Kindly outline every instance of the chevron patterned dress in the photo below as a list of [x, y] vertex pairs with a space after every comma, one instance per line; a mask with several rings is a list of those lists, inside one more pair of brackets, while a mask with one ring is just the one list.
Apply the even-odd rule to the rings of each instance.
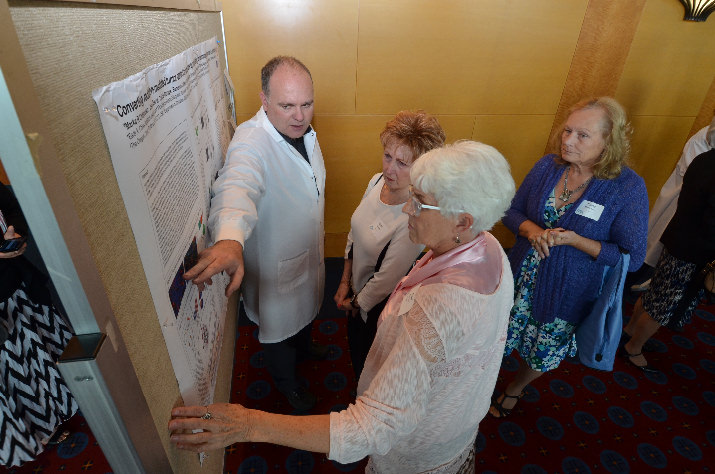
[[76, 412], [78, 407], [58, 371], [55, 363], [72, 335], [70, 328], [59, 313], [51, 306], [37, 304], [28, 299], [24, 283], [7, 299], [0, 302], [0, 323], [7, 331], [8, 337], [0, 349], [0, 465], [15, 466], [34, 459], [44, 449], [45, 445], [56, 429]]

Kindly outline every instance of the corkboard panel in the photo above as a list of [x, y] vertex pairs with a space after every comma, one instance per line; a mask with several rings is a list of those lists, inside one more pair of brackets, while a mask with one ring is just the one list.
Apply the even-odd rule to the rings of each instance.
[[[32, 1], [10, 1], [10, 12], [40, 104], [82, 227], [76, 230], [86, 235], [118, 328], [124, 341], [165, 452], [174, 472], [196, 472], [199, 467], [196, 455], [178, 452], [169, 446], [167, 424], [171, 407], [180, 403], [180, 396], [121, 195], [118, 187], [95, 103], [91, 95], [93, 89], [127, 77], [212, 37], [222, 38], [220, 14], [214, 12], [182, 11], [121, 6]], [[227, 400], [233, 359], [233, 332], [224, 341], [216, 392], [218, 400]], [[210, 456], [204, 466], [205, 472], [221, 472], [222, 456]], [[235, 316], [227, 319], [227, 331], [235, 331]], [[124, 419], [128, 426], [132, 425], [132, 419]]]
[[[104, 4], [158, 8], [191, 10], [212, 11], [221, 11], [221, 3], [217, 0], [203, 0], [203, 4], [200, 0], [71, 0], [80, 3]], [[58, 2], [65, 2], [69, 0], [51, 0]]]

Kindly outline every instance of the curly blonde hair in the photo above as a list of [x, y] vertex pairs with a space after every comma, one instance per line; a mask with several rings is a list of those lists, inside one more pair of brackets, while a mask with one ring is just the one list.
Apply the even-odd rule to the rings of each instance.
[[555, 131], [551, 139], [551, 151], [556, 154], [555, 162], [559, 164], [567, 164], [560, 155], [562, 136], [568, 116], [579, 110], [599, 108], [603, 110], [605, 114], [601, 126], [602, 135], [605, 142], [605, 147], [600, 160], [594, 166], [594, 177], [601, 179], [611, 179], [620, 175], [621, 170], [627, 163], [630, 147], [630, 137], [632, 133], [632, 127], [628, 121], [626, 113], [622, 106], [614, 99], [610, 97], [599, 97], [580, 101], [569, 109], [567, 118]]
[[383, 147], [387, 145], [390, 141], [396, 140], [409, 148], [413, 156], [413, 161], [428, 151], [444, 145], [446, 135], [438, 121], [435, 117], [421, 110], [416, 111], [399, 111], [394, 118], [387, 122], [383, 131], [381, 132], [380, 137]]

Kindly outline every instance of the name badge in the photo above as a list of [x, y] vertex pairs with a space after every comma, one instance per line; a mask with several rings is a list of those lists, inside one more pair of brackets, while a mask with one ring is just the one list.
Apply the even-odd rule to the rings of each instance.
[[400, 308], [398, 312], [398, 316], [403, 314], [407, 312], [411, 309], [414, 304], [417, 291], [422, 284], [418, 284], [409, 291], [404, 297], [401, 303]]
[[387, 232], [387, 228], [382, 220], [379, 219], [368, 227], [377, 241], [381, 240], [381, 237]]
[[583, 200], [575, 212], [575, 213], [591, 219], [595, 221], [598, 221], [604, 209], [604, 206], [588, 200]]

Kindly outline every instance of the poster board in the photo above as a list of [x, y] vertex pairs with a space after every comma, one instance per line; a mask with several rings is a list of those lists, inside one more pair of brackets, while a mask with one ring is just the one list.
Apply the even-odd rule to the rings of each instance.
[[210, 405], [213, 401], [216, 372], [223, 334], [226, 299], [224, 292], [229, 280], [224, 273], [215, 276], [213, 284], [202, 289], [182, 277], [198, 260], [198, 254], [210, 244], [206, 223], [210, 206], [210, 190], [223, 162], [231, 135], [228, 121], [224, 77], [218, 61], [220, 43], [214, 37], [124, 79], [96, 89], [93, 93], [108, 144], [115, 172], [136, 241], [158, 318], [183, 400], [186, 405]]
[[[41, 147], [52, 146], [57, 163], [43, 167], [42, 157], [35, 163], [44, 182], [60, 179], [64, 181], [80, 225], [68, 232], [63, 229], [69, 247], [73, 245], [71, 233], [82, 234], [104, 294], [112, 311], [96, 313], [97, 322], [118, 354], [124, 345], [149, 412], [152, 432], [148, 434], [146, 420], [138, 409], [134, 420], [130, 411], [123, 418], [138, 450], [166, 459], [173, 472], [198, 472], [198, 457], [190, 453], [179, 452], [169, 446], [167, 427], [170, 409], [182, 402], [158, 321], [143, 268], [114, 172], [96, 106], [91, 94], [94, 89], [129, 76], [212, 37], [222, 38], [220, 12], [180, 11], [139, 7], [35, 1], [8, 1], [8, 6], [29, 74], [48, 132], [44, 142], [38, 145], [38, 155], [46, 156]], [[233, 356], [233, 338], [228, 336], [222, 348], [218, 371], [215, 401], [228, 400]], [[201, 472], [221, 472], [222, 456], [208, 457]], [[230, 317], [226, 319], [225, 334], [235, 334], [236, 318]], [[122, 394], [120, 389], [114, 395], [115, 399], [132, 398], [137, 394]], [[113, 373], [110, 366], [104, 378], [110, 379], [122, 375]], [[223, 50], [218, 59], [222, 70], [226, 68]], [[235, 300], [229, 304], [228, 314], [235, 314]], [[59, 167], [62, 177], [49, 176]]]

